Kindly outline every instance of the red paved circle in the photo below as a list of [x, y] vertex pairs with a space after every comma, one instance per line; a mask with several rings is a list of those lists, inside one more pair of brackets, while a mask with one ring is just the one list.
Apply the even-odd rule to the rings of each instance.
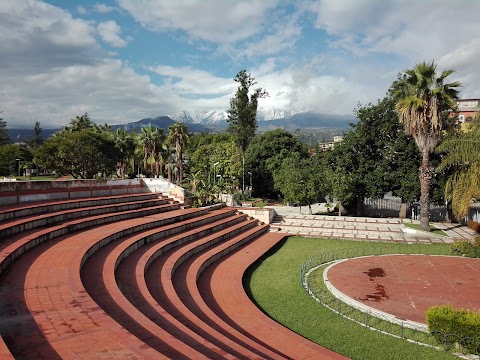
[[434, 305], [452, 304], [454, 307], [480, 311], [480, 259], [443, 256], [411, 255], [389, 255], [387, 256], [376, 256], [352, 259], [336, 264], [329, 269], [328, 274], [329, 282], [338, 290], [349, 297], [369, 306], [400, 318], [425, 323], [425, 313], [428, 308]]

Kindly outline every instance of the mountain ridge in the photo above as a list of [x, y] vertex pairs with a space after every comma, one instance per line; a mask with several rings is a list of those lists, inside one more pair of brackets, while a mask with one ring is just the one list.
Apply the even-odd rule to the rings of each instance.
[[[301, 112], [293, 114], [287, 111], [281, 110], [258, 111], [257, 118], [258, 130], [262, 132], [273, 129], [282, 128], [286, 130], [324, 129], [337, 130], [347, 130], [350, 124], [356, 122], [356, 118], [352, 115], [342, 115], [326, 114], [314, 112]], [[114, 130], [121, 128], [138, 132], [143, 128], [150, 124], [168, 131], [168, 127], [177, 121], [181, 121], [186, 123], [190, 132], [220, 132], [225, 131], [228, 125], [227, 121], [228, 115], [226, 111], [219, 110], [193, 112], [183, 111], [170, 116], [158, 116], [154, 118], [146, 118], [123, 124], [112, 124], [111, 127]], [[33, 135], [33, 129], [16, 129], [7, 127], [7, 133], [14, 143]], [[46, 138], [50, 136], [53, 132], [60, 130], [60, 128], [55, 129], [42, 129], [42, 135]]]

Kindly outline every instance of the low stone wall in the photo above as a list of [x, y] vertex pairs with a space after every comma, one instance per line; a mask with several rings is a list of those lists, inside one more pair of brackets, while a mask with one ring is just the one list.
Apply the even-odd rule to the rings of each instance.
[[245, 207], [236, 208], [243, 213], [247, 214], [247, 215], [256, 219], [266, 224], [270, 224], [276, 214], [275, 210], [270, 208], [265, 208]]
[[132, 193], [138, 193], [146, 190], [142, 188], [142, 182], [138, 179], [120, 179], [116, 180], [90, 180], [40, 181], [28, 181], [0, 182], [0, 205], [8, 205], [39, 201], [59, 200], [72, 198], [93, 197], [108, 196]]

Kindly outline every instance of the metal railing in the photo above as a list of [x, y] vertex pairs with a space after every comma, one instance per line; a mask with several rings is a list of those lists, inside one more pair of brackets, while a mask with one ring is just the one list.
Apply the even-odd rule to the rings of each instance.
[[334, 261], [364, 256], [395, 254], [451, 255], [448, 248], [425, 247], [419, 248], [391, 247], [374, 246], [367, 248], [354, 248], [331, 251], [319, 254], [309, 259], [300, 266], [300, 280], [304, 290], [319, 303], [334, 312], [369, 329], [375, 330], [397, 338], [442, 350], [464, 355], [469, 354], [480, 354], [480, 343], [471, 338], [462, 338], [454, 334], [445, 334], [437, 332], [428, 332], [425, 327], [416, 326], [410, 322], [391, 317], [383, 316], [376, 311], [370, 310], [364, 308], [360, 309], [349, 305], [336, 297], [329, 291], [323, 281], [323, 270]]

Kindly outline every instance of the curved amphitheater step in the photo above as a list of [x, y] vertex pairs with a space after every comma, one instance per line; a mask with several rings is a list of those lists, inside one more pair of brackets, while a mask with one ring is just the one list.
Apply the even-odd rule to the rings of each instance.
[[[10, 283], [11, 288], [17, 283], [22, 285], [15, 290], [3, 295], [9, 304], [19, 304], [20, 308], [14, 310], [25, 321], [19, 321], [9, 328], [5, 341], [16, 358], [68, 358], [74, 354], [79, 354], [85, 358], [95, 358], [102, 354], [112, 357], [122, 354], [127, 354], [133, 358], [162, 358], [161, 354], [131, 334], [103, 312], [86, 292], [80, 278], [80, 269], [86, 258], [96, 251], [100, 247], [134, 230], [140, 231], [146, 228], [172, 223], [205, 211], [193, 210], [177, 210], [162, 214], [156, 214], [145, 217], [132, 219], [105, 225], [59, 238], [42, 244], [28, 252], [12, 265], [12, 269], [3, 280]], [[22, 331], [28, 329], [27, 333]]]
[[0, 238], [6, 238], [24, 231], [31, 230], [36, 228], [49, 226], [70, 220], [77, 219], [89, 216], [139, 209], [161, 205], [170, 204], [170, 200], [165, 198], [160, 198], [157, 196], [151, 196], [147, 198], [138, 200], [131, 197], [125, 199], [121, 202], [117, 202], [106, 204], [101, 200], [98, 205], [95, 201], [90, 201], [91, 205], [86, 205], [86, 202], [79, 206], [78, 203], [71, 203], [71, 205], [77, 205], [77, 206], [64, 209], [52, 210], [50, 206], [38, 207], [34, 210], [43, 210], [39, 214], [21, 217], [17, 215], [12, 219], [2, 221], [0, 225]]
[[[415, 243], [452, 243], [456, 237], [455, 234], [448, 236], [437, 235], [432, 233], [422, 232], [418, 232], [414, 234], [409, 234], [402, 230], [405, 226], [400, 219], [333, 216], [313, 215], [300, 215], [276, 215], [270, 225], [272, 231], [280, 232], [290, 235], [296, 235], [340, 239], [367, 241], [381, 241]], [[439, 227], [443, 229], [446, 227], [441, 225]]]
[[269, 232], [255, 241], [249, 243], [215, 262], [203, 271], [198, 281], [199, 290], [205, 301], [218, 316], [226, 323], [235, 328], [249, 338], [275, 353], [274, 358], [289, 359], [315, 359], [338, 360], [346, 358], [314, 343], [287, 329], [267, 316], [253, 304], [245, 292], [242, 282], [243, 275], [247, 268], [285, 237], [285, 234]]
[[[210, 271], [244, 247], [255, 250], [248, 258], [257, 258], [279, 238], [279, 234], [264, 234], [269, 228], [231, 208], [183, 209], [175, 201], [165, 205], [157, 196], [153, 203], [146, 198], [132, 196], [126, 202], [118, 197], [102, 198], [103, 203], [85, 199], [82, 206], [74, 202], [50, 202], [43, 207], [35, 205], [30, 216], [25, 210], [22, 218], [13, 220], [6, 214], [0, 226], [12, 225], [12, 220], [35, 225], [29, 230], [22, 229], [0, 243], [0, 359], [91, 359], [98, 358], [153, 359], [171, 358], [180, 359], [249, 359], [306, 358], [308, 354], [330, 360], [330, 352], [309, 342], [265, 317], [258, 309], [250, 321], [253, 326], [268, 323], [270, 333], [258, 333], [250, 328], [240, 326], [225, 316], [229, 311], [220, 306], [221, 300], [215, 297], [214, 281], [211, 288], [204, 285]], [[236, 267], [226, 267], [224, 279], [239, 272]], [[246, 296], [242, 306], [256, 308]], [[282, 347], [291, 346], [298, 355], [294, 356]], [[46, 224], [36, 223], [43, 215], [48, 219]], [[22, 210], [18, 207], [13, 210], [20, 216]], [[255, 244], [261, 244], [261, 251], [256, 250]], [[283, 345], [275, 341], [279, 336]]]
[[[32, 304], [38, 305], [39, 299], [49, 299], [49, 294], [54, 291], [50, 285], [40, 286], [42, 295], [29, 299], [23, 295], [31, 292], [27, 281], [35, 281], [30, 278], [35, 277], [43, 281], [65, 272], [65, 263], [61, 270], [57, 270], [58, 274], [44, 273], [40, 275], [40, 271], [29, 269], [38, 258], [48, 256], [43, 252], [60, 243], [70, 237], [64, 235], [80, 229], [92, 228], [101, 224], [106, 224], [122, 219], [155, 214], [160, 212], [179, 208], [179, 204], [163, 205], [129, 211], [123, 211], [105, 215], [101, 215], [60, 223], [45, 229], [27, 231], [0, 241], [0, 269], [3, 273], [1, 279], [0, 307], [1, 323], [0, 334], [7, 339], [7, 343], [14, 338], [15, 344], [9, 343], [9, 347], [15, 351], [31, 351], [37, 350], [46, 351], [47, 356], [43, 356], [50, 359], [59, 358], [50, 350], [51, 346], [46, 340], [46, 336], [50, 334], [54, 322], [52, 319], [45, 329], [39, 330], [38, 326], [34, 319], [35, 315], [44, 313], [45, 308], [41, 305], [35, 312], [27, 305], [33, 300]], [[50, 264], [67, 256], [61, 250], [57, 257], [49, 258], [46, 263]], [[0, 354], [7, 356], [9, 350], [5, 348], [3, 340], [0, 344]], [[32, 340], [40, 343], [39, 348], [24, 345], [31, 344]], [[98, 229], [90, 230], [93, 238], [99, 234]], [[81, 261], [81, 252], [74, 254], [75, 260]], [[40, 352], [26, 358], [42, 358]], [[10, 263], [24, 253], [24, 255], [7, 268]], [[57, 285], [56, 301], [59, 298]], [[72, 305], [76, 302], [76, 298], [72, 298]], [[138, 199], [138, 197], [131, 197], [131, 200]], [[25, 342], [22, 345], [22, 335]], [[52, 299], [47, 308], [53, 303]], [[61, 327], [57, 321], [56, 326]], [[20, 271], [13, 270], [20, 268]], [[19, 211], [18, 207], [14, 211]], [[38, 248], [34, 247], [41, 244]], [[101, 201], [109, 201], [105, 199]]]
[[[225, 352], [210, 346], [198, 346], [201, 342], [206, 343], [203, 339], [197, 335], [197, 346], [179, 346], [179, 339], [184, 339], [176, 329], [177, 324], [172, 324], [172, 321], [158, 321], [166, 316], [161, 313], [149, 317], [132, 305], [120, 291], [114, 281], [107, 281], [107, 279], [114, 279], [115, 264], [131, 249], [141, 245], [139, 250], [128, 256], [118, 266], [125, 269], [128, 274], [134, 274], [133, 269], [124, 265], [132, 262], [129, 260], [149, 245], [141, 246], [147, 241], [153, 244], [161, 244], [168, 247], [179, 246], [192, 236], [196, 237], [201, 236], [201, 231], [197, 224], [208, 223], [200, 228], [204, 229], [217, 227], [219, 222], [224, 222], [224, 217], [232, 217], [235, 211], [222, 209], [191, 220], [176, 223], [169, 227], [164, 227], [151, 231], [124, 238], [119, 242], [109, 244], [94, 255], [85, 265], [82, 271], [82, 276], [87, 290], [104, 310], [117, 321], [124, 326], [131, 332], [151, 346], [165, 354], [165, 350], [159, 347], [158, 342], [161, 341], [174, 347], [183, 353], [189, 347], [195, 347], [208, 358], [215, 358], [224, 357]], [[170, 236], [175, 226], [180, 233]], [[98, 277], [105, 279], [103, 285], [97, 282]], [[130, 287], [135, 285], [135, 277], [133, 277]], [[170, 353], [168, 355], [176, 358], [180, 355]], [[193, 227], [191, 231], [184, 230]], [[188, 356], [192, 357], [191, 351]], [[229, 226], [226, 222], [224, 226]]]

